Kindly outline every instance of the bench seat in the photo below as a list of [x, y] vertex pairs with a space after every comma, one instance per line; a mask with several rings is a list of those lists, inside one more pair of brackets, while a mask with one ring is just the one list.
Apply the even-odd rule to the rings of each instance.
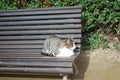
[[[81, 7], [79, 6], [73, 6], [69, 7], [49, 8], [32, 9], [12, 10], [0, 10], [0, 74], [47, 74], [60, 74], [67, 75], [76, 73], [77, 71], [76, 72], [77, 69], [75, 61], [76, 57], [78, 56], [80, 52], [81, 42]], [[49, 36], [54, 34], [58, 35], [63, 39], [71, 38], [72, 37], [76, 43], [77, 48], [75, 50], [75, 55], [71, 57], [64, 58], [52, 57], [41, 55], [41, 50], [43, 47], [44, 40]]]

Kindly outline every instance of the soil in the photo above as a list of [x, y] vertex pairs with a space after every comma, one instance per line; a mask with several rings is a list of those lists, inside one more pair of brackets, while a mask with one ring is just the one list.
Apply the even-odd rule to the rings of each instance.
[[86, 71], [84, 73], [84, 77], [80, 79], [85, 80], [120, 80], [120, 73], [119, 75], [120, 71], [120, 52], [118, 50], [114, 49], [104, 49], [104, 50], [100, 48], [101, 49], [97, 49], [93, 51], [88, 51], [87, 53], [85, 52], [84, 56], [88, 58], [85, 59], [88, 59], [89, 57], [88, 64]]
[[[120, 80], [120, 52], [118, 50], [114, 49], [104, 49], [104, 50], [100, 48], [101, 49], [97, 49], [93, 51], [82, 51], [80, 55], [78, 57], [76, 61], [78, 65], [79, 70], [79, 74], [78, 76], [74, 76], [75, 80]], [[0, 80], [62, 80], [62, 77], [50, 76], [36, 76], [38, 77], [30, 76], [4, 76], [0, 75]]]

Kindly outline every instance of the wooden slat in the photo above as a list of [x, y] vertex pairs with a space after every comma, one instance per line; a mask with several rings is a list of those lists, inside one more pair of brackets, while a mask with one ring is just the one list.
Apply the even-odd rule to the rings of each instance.
[[[32, 54], [26, 55], [19, 55], [15, 54], [17, 55], [1, 55], [0, 58], [3, 59], [26, 59], [39, 58], [44, 57], [44, 55], [38, 54], [36, 54], [32, 55], [34, 54], [30, 55]], [[50, 57], [49, 55], [48, 57]]]
[[0, 21], [3, 21], [1, 22], [6, 21], [14, 21], [18, 20], [16, 21], [25, 20], [35, 20], [48, 19], [59, 19], [72, 18], [80, 18], [82, 16], [79, 14], [61, 14], [63, 15], [60, 14], [58, 15], [44, 15], [40, 16], [42, 15], [34, 16], [24, 16], [20, 17], [22, 16], [17, 17], [19, 16], [15, 17], [0, 17]]
[[0, 12], [0, 17], [14, 16], [18, 16], [25, 15], [23, 16], [28, 15], [28, 16], [33, 15], [48, 15], [52, 14], [50, 15], [57, 14], [66, 14], [70, 13], [68, 14], [77, 13], [81, 13], [81, 11], [82, 10], [78, 9], [71, 10], [73, 9], [69, 10], [55, 10], [51, 11], [53, 10], [47, 11], [43, 11], [45, 12], [39, 11], [37, 11], [33, 12], [35, 11], [30, 11], [26, 12], [22, 11], [19, 12], [19, 11], [13, 13], [9, 12], [8, 13]]
[[[0, 54], [7, 54], [5, 55], [12, 54], [40, 54], [42, 48], [34, 48], [30, 49], [32, 48], [26, 48], [28, 49], [24, 48], [17, 47], [19, 48], [0, 48]], [[79, 49], [80, 49], [81, 45], [80, 47], [81, 44], [80, 43], [75, 46], [77, 47], [76, 50]]]
[[[44, 57], [44, 55], [41, 55], [41, 53], [37, 54], [13, 54], [15, 55], [10, 54], [6, 55], [7, 54], [3, 55], [5, 54], [0, 54], [0, 58], [18, 58], [16, 59], [25, 58], [37, 58]], [[49, 55], [48, 57], [50, 57]]]
[[67, 23], [65, 24], [71, 23], [69, 24], [74, 23], [80, 23], [82, 21], [79, 19], [65, 19], [63, 20], [46, 20], [36, 21], [38, 20], [34, 21], [18, 21], [14, 22], [16, 21], [12, 22], [0, 22], [0, 26], [14, 25], [32, 25], [45, 24], [62, 24]]
[[0, 40], [29, 40], [34, 39], [32, 40], [41, 39], [45, 39], [49, 36], [46, 35], [42, 36], [44, 35], [39, 36], [41, 35], [36, 35], [38, 36], [34, 35], [32, 36], [0, 36]]
[[[24, 55], [22, 56], [26, 55], [30, 56], [28, 55], [41, 55], [41, 48], [40, 51], [33, 51], [31, 52], [27, 50], [28, 51], [24, 51], [22, 52], [18, 50], [15, 52], [16, 51], [12, 52], [5, 51], [7, 52], [0, 51], [0, 55], [3, 56], [1, 55], [5, 56], [9, 56], [14, 55], [12, 56], [16, 55], [20, 56], [18, 55]], [[81, 50], [77, 49], [75, 51], [75, 55], [77, 51], [78, 52]], [[16, 49], [15, 48], [15, 50], [16, 50]]]
[[0, 41], [0, 45], [11, 44], [15, 45], [16, 44], [36, 44], [39, 45], [37, 44], [41, 45], [42, 44], [43, 46], [44, 40], [26, 40], [28, 41], [24, 40], [22, 41]]
[[49, 67], [47, 66], [52, 67], [72, 67], [72, 62], [58, 62], [60, 63], [56, 62], [34, 62], [30, 61], [32, 62], [0, 62], [0, 68], [1, 66], [4, 67], [10, 66], [17, 67]]
[[[6, 55], [2, 55], [2, 53], [0, 57], [2, 59], [26, 59], [39, 58], [43, 57], [45, 56], [40, 54], [42, 53], [38, 54], [17, 54], [11, 55], [13, 54], [9, 55], [10, 54]], [[50, 57], [49, 55], [48, 57]]]
[[34, 53], [34, 52], [38, 53], [42, 50], [40, 49], [0, 49], [0, 54], [5, 53], [18, 53], [16, 52], [20, 53], [24, 53], [22, 54], [27, 53]]
[[68, 13], [76, 13], [76, 12], [80, 13], [81, 12], [81, 8], [79, 7], [77, 8], [63, 8], [59, 9], [61, 8], [57, 9], [54, 8], [50, 9], [44, 9], [43, 11], [43, 9], [29, 10], [30, 9], [26, 10], [12, 10], [4, 11], [0, 11], [1, 15], [0, 13], [0, 16], [12, 16], [15, 15], [13, 16], [18, 15], [32, 15], [37, 14], [35, 15], [40, 14], [40, 15], [42, 14], [46, 15], [44, 14], [61, 14], [65, 13], [63, 14]]
[[[42, 48], [33, 48], [32, 49], [30, 47], [27, 47], [25, 46], [25, 48], [22, 48], [18, 46], [17, 48], [14, 48], [14, 47], [13, 48], [8, 48], [8, 47], [6, 48], [5, 46], [4, 48], [0, 48], [0, 55], [11, 55], [11, 54], [14, 55], [14, 54], [17, 54], [20, 55], [21, 54], [23, 55], [23, 54], [28, 54], [29, 55], [29, 54], [33, 54], [34, 55], [34, 54], [41, 54], [41, 50]], [[80, 48], [81, 47], [80, 45], [82, 44], [78, 44], [76, 46], [75, 52], [78, 51]], [[13, 45], [10, 45], [12, 47]], [[23, 46], [24, 46], [24, 45]]]
[[[43, 55], [41, 56], [41, 49], [38, 53], [37, 51], [35, 52], [29, 52], [31, 51], [27, 52], [29, 51], [20, 52], [19, 50], [16, 52], [8, 52], [10, 53], [6, 52], [1, 52], [0, 54], [0, 58], [18, 58], [31, 57], [35, 57], [39, 58], [39, 57], [43, 57]], [[79, 53], [80, 51], [80, 47], [79, 49], [75, 49], [75, 54]], [[49, 56], [48, 55], [48, 57], [49, 57]]]
[[[38, 59], [42, 57], [51, 57], [49, 56], [45, 56], [40, 54], [42, 53], [36, 53], [24, 54], [18, 54], [20, 53], [15, 54], [11, 53], [13, 54], [0, 54], [0, 58], [3, 59], [37, 59], [38, 57]], [[77, 54], [77, 53], [76, 52], [76, 54]]]
[[[36, 45], [40, 44], [38, 45], [43, 45], [44, 41], [45, 40], [29, 40], [25, 41], [27, 40], [24, 40], [20, 41], [22, 40], [18, 41], [12, 40], [14, 41], [0, 41], [0, 45], [13, 44], [13, 45], [16, 44], [38, 44]], [[77, 39], [74, 39], [74, 42], [79, 43], [81, 43], [81, 41]]]
[[81, 13], [81, 9], [73, 9], [69, 8], [71, 9], [64, 9], [60, 10], [62, 9], [58, 9], [44, 10], [45, 11], [41, 10], [37, 9], [39, 10], [35, 9], [37, 10], [27, 10], [29, 11], [22, 9], [24, 10], [17, 11], [19, 10], [13, 11], [10, 10], [6, 11], [0, 11], [1, 15], [0, 13], [0, 16], [4, 17], [2, 16], [11, 16], [15, 15], [13, 16], [24, 15], [39, 15], [37, 14], [44, 15], [55, 14], [59, 14], [72, 13]]
[[16, 57], [12, 58], [11, 57], [7, 58], [9, 57], [4, 58], [6, 57], [1, 57], [0, 60], [0, 62], [5, 62], [3, 61], [7, 62], [5, 61], [13, 62], [11, 61], [15, 62], [13, 61], [23, 62], [27, 61], [32, 62], [30, 61], [41, 62], [41, 61], [48, 62], [52, 62], [50, 61], [55, 62], [53, 61], [58, 62], [66, 62], [67, 60], [67, 62], [71, 61], [69, 62], [74, 61], [75, 56], [71, 57], [67, 57], [63, 58], [65, 57], [58, 58], [60, 57], [55, 57], [43, 56], [45, 57], [33, 58], [35, 57], [31, 58], [32, 57], [26, 58], [14, 58]]
[[19, 56], [23, 56], [36, 55], [41, 55], [41, 50], [38, 52], [18, 52], [20, 51], [14, 52], [8, 52], [10, 53], [6, 52], [4, 52], [2, 53], [1, 51], [0, 55], [3, 56], [11, 56], [11, 55], [15, 56], [15, 55]]
[[81, 30], [77, 29], [70, 29], [68, 30], [64, 29], [62, 30], [36, 30], [22, 31], [0, 31], [0, 35], [5, 35], [18, 34], [22, 34], [20, 35], [27, 34], [49, 34], [54, 33], [52, 34], [63, 33], [61, 34], [68, 33], [81, 33]]
[[[16, 54], [20, 55], [21, 54], [34, 54], [32, 55], [37, 54], [41, 54], [41, 49], [43, 48], [39, 49], [41, 48], [37, 49], [39, 48], [33, 49], [35, 48], [31, 49], [27, 48], [29, 49], [17, 48], [18, 49], [14, 48], [15, 49], [7, 48], [3, 48], [5, 49], [0, 49], [0, 56], [2, 54], [3, 55], [14, 54], [12, 55]], [[80, 46], [77, 46], [75, 50], [75, 52], [79, 50], [81, 46], [80, 47], [81, 44], [78, 45]]]
[[[24, 55], [20, 54], [21, 55], [17, 54], [15, 55], [1, 55], [0, 58], [3, 59], [31, 59], [44, 57], [44, 55], [38, 54], [28, 54], [30, 55], [26, 54], [28, 55], [22, 54]], [[45, 57], [49, 57], [51, 56], [47, 56]]]
[[[48, 38], [48, 36], [53, 35], [49, 33], [48, 35], [30, 35], [32, 36], [27, 35], [23, 36], [25, 35], [21, 36], [0, 36], [0, 40], [32, 40], [30, 39], [34, 40], [32, 39], [36, 40], [36, 39], [40, 40]], [[62, 34], [64, 35], [58, 34], [60, 37], [66, 39], [64, 38], [69, 38], [73, 37], [73, 39], [80, 39], [81, 38], [81, 34], [73, 34], [75, 35], [71, 34]], [[6, 33], [6, 35], [7, 35], [7, 34]]]
[[40, 30], [49, 29], [81, 29], [81, 25], [79, 24], [65, 24], [63, 25], [46, 25], [36, 26], [38, 25], [34, 26], [0, 26], [0, 30], [2, 31], [9, 30], [14, 30], [12, 31], [17, 30], [34, 30], [38, 29], [36, 30], [42, 29]]
[[55, 73], [53, 74], [57, 73], [61, 73], [62, 75], [62, 73], [67, 74], [72, 74], [73, 73], [73, 69], [71, 68], [23, 68], [25, 67], [21, 68], [10, 68], [0, 67], [0, 73], [3, 72], [12, 72], [25, 73], [49, 73], [47, 74], [51, 73], [49, 74]]
[[11, 44], [15, 45], [16, 44], [38, 44], [36, 45], [40, 44], [38, 45], [42, 44], [43, 46], [44, 40], [26, 40], [28, 41], [24, 40], [22, 41], [0, 41], [0, 45]]
[[[0, 55], [3, 56], [8, 56], [17, 57], [14, 55], [21, 56], [29, 56], [32, 55], [30, 56], [35, 55], [41, 55], [41, 49], [38, 53], [37, 51], [35, 52], [29, 52], [31, 51], [27, 52], [29, 51], [20, 52], [19, 50], [16, 52], [0, 52]], [[77, 51], [78, 52], [81, 51], [77, 49], [75, 51], [75, 55]]]
[[79, 10], [83, 7], [79, 6], [71, 6], [67, 7], [59, 7], [47, 8], [42, 8], [30, 9], [23, 9], [11, 10], [0, 10], [1, 13], [8, 12], [6, 13], [10, 12], [15, 13], [13, 12], [18, 12], [25, 11], [23, 12], [35, 11], [33, 12], [38, 11], [40, 11], [41, 9], [42, 12], [47, 11], [51, 10], [49, 11], [54, 10], [62, 10], [67, 9], [65, 10], [72, 9], [79, 9]]
[[[43, 48], [43, 45], [35, 44], [13, 44], [9, 45], [9, 44], [4, 45], [4, 44], [0, 46], [1, 49], [4, 48], [16, 49], [17, 48], [27, 48], [25, 49], [30, 48], [34, 48], [32, 49], [36, 48], [38, 49], [41, 48], [39, 49]], [[76, 46], [78, 45], [80, 44], [76, 44]]]
[[26, 48], [24, 49], [33, 48], [31, 49], [36, 48], [43, 48], [43, 46], [41, 45], [1, 45], [0, 47], [1, 49], [4, 48], [16, 49], [17, 48]]

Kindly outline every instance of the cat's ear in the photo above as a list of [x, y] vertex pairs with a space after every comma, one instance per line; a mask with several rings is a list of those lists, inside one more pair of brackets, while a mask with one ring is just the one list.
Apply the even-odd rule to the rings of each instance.
[[66, 40], [66, 44], [69, 44], [73, 42], [73, 40], [74, 39], [70, 38]]

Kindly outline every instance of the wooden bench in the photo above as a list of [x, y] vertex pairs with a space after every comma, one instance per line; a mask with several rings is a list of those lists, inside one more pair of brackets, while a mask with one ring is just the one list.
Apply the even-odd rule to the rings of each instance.
[[[79, 54], [80, 53], [81, 39], [81, 7], [77, 6], [71, 6], [73, 7], [69, 7], [49, 8], [34, 9], [16, 10], [1, 10], [0, 13], [0, 74], [31, 74], [29, 75], [38, 74], [38, 75], [45, 74], [63, 74], [63, 79], [66, 80], [68, 75], [73, 74], [75, 74], [77, 71], [77, 67], [75, 62], [74, 62], [76, 58]], [[77, 47], [75, 51], [75, 55], [71, 57], [63, 58], [52, 57], [46, 56], [41, 55], [41, 50], [43, 47], [44, 40], [49, 36], [55, 34], [61, 36], [61, 38], [66, 39], [72, 37], [73, 37]]]

